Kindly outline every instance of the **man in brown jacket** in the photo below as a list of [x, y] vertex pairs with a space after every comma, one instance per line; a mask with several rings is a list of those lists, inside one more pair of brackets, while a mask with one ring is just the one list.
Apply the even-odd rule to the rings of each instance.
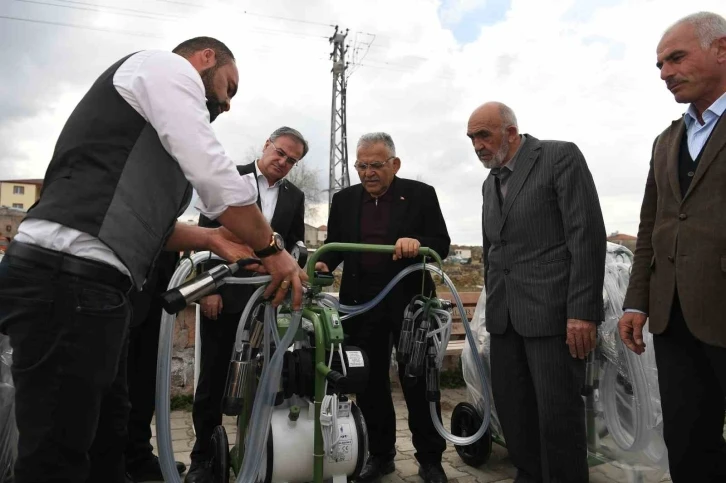
[[690, 104], [684, 116], [671, 124], [655, 141], [643, 202], [633, 270], [624, 306], [626, 312], [619, 323], [620, 336], [627, 347], [640, 355], [644, 350], [642, 331], [647, 318], [653, 337], [664, 420], [664, 436], [668, 451], [671, 475], [674, 482], [726, 482], [726, 443], [723, 436], [726, 388], [726, 122], [720, 122], [726, 109], [726, 19], [713, 13], [698, 13], [680, 20], [665, 32], [657, 48], [657, 65], [668, 88], [674, 95], [677, 102]]

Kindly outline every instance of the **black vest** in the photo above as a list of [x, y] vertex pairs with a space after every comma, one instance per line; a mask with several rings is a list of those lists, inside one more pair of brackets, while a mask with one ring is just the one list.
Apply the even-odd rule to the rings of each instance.
[[113, 65], [99, 77], [77, 106], [66, 123], [58, 139], [52, 159], [46, 173], [40, 199], [28, 211], [27, 218], [45, 219], [90, 234], [109, 246], [130, 272], [134, 283], [140, 289], [160, 252], [174, 228], [176, 220], [184, 211], [191, 200], [192, 190], [179, 165], [164, 149], [156, 132], [135, 109], [124, 100], [113, 85], [114, 74], [128, 56]]
[[725, 115], [721, 115], [717, 121], [697, 157], [694, 161], [688, 149], [687, 132], [685, 129], [682, 137], [679, 152], [679, 160], [678, 171], [681, 194], [682, 198], [685, 196], [692, 181], [703, 153], [718, 125]]

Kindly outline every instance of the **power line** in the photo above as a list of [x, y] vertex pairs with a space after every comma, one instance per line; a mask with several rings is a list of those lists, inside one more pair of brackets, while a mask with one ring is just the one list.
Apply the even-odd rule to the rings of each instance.
[[[144, 18], [155, 20], [168, 21], [175, 22], [183, 20], [190, 20], [192, 17], [186, 16], [171, 15], [172, 18], [165, 18], [160, 14], [140, 10], [128, 9], [124, 9], [102, 5], [68, 0], [54, 0], [69, 3], [74, 3], [83, 5], [87, 5], [90, 7], [81, 7], [69, 5], [61, 5], [54, 3], [45, 2], [40, 0], [14, 0], [20, 2], [55, 7], [98, 12], [126, 16]], [[255, 27], [244, 30], [247, 32], [267, 34], [283, 35], [300, 38], [328, 39], [327, 36], [311, 34], [303, 32], [298, 32], [286, 30], [268, 29]], [[135, 13], [125, 13], [125, 11], [130, 11]], [[91, 8], [95, 6], [100, 8]]]
[[170, 17], [182, 19], [189, 18], [177, 15], [169, 14], [161, 12], [159, 13], [151, 12], [144, 10], [132, 9], [119, 7], [115, 7], [107, 5], [95, 3], [70, 0], [54, 0], [57, 2], [82, 5], [95, 6], [112, 10], [129, 12], [133, 13], [137, 13], [149, 15], [153, 15], [163, 17]]
[[328, 24], [321, 22], [319, 22], [304, 20], [289, 18], [274, 16], [243, 11], [244, 14], [265, 18], [269, 18], [287, 21], [307, 24], [320, 26], [331, 27], [335, 26], [332, 24]]
[[[92, 6], [79, 6], [50, 3], [38, 0], [14, 0], [17, 2], [47, 6], [53, 6], [53, 7], [95, 12], [106, 13], [110, 10], [119, 10], [113, 7], [105, 7], [109, 10], [104, 10], [103, 8], [95, 8]], [[166, 21], [176, 21], [175, 19], [169, 18], [165, 18], [162, 16], [156, 16], [144, 14], [119, 12], [111, 12], [115, 14], [132, 17]], [[70, 3], [79, 3], [85, 5], [94, 5], [92, 4], [85, 4], [81, 2], [67, 2]], [[98, 6], [102, 7], [106, 6]], [[57, 0], [60, 1], [64, 0]]]
[[[334, 27], [334, 24], [313, 21], [277, 16], [266, 14], [262, 14], [251, 12], [244, 10], [235, 9], [233, 10], [247, 15], [286, 21], [306, 24], [327, 27]], [[208, 9], [209, 6], [177, 0], [155, 0], [164, 3], [173, 4], [202, 9]]]
[[164, 37], [152, 34], [148, 34], [143, 32], [136, 32], [123, 30], [102, 28], [91, 27], [59, 22], [40, 20], [17, 17], [2, 15], [0, 15], [0, 18], [5, 19], [25, 22], [60, 26], [103, 32], [147, 37], [163, 39]]
[[[364, 32], [357, 31], [356, 34], [353, 49], [353, 60], [354, 66], [347, 75], [349, 79], [357, 69], [362, 61], [365, 59], [369, 52], [370, 48], [374, 42], [376, 37], [375, 34]], [[366, 50], [359, 59], [359, 52], [364, 47], [359, 47], [358, 34], [370, 36], [371, 38], [370, 42], [367, 43], [363, 42], [359, 42], [364, 44]]]

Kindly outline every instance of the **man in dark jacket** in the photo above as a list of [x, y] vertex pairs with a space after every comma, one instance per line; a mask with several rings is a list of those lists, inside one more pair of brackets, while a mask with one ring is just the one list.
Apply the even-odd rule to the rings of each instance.
[[[344, 261], [344, 269], [340, 292], [340, 303], [355, 305], [371, 300], [403, 269], [417, 262], [418, 249], [423, 246], [434, 250], [443, 257], [449, 254], [450, 240], [435, 191], [432, 187], [423, 183], [396, 177], [401, 161], [396, 155], [394, 142], [387, 133], [373, 133], [362, 136], [358, 143], [356, 168], [362, 183], [345, 189], [333, 196], [329, 218], [327, 243], [338, 242], [396, 245], [396, 252], [393, 256], [384, 254], [331, 252], [323, 255], [315, 269], [321, 271], [331, 271]], [[370, 457], [362, 471], [358, 482], [374, 482], [394, 470], [396, 420], [390, 389], [389, 368], [392, 348], [390, 338], [397, 346], [405, 307], [422, 290], [422, 273], [416, 272], [404, 278], [375, 309], [342, 323], [350, 345], [361, 347], [367, 354], [371, 363], [367, 391], [357, 395], [357, 401], [366, 419], [370, 443]], [[409, 422], [421, 475], [427, 483], [447, 482], [446, 476], [441, 465], [441, 458], [446, 443], [433, 426], [425, 393], [426, 389], [425, 378], [419, 377], [414, 384], [402, 384], [409, 413]], [[433, 281], [428, 272], [423, 276], [425, 295], [436, 294]], [[403, 365], [399, 369], [399, 378], [404, 382]]]
[[[236, 332], [241, 315], [257, 286], [229, 285], [221, 287], [218, 293], [201, 299], [201, 367], [194, 401], [193, 418], [197, 438], [191, 454], [191, 467], [185, 479], [186, 483], [209, 481], [208, 463], [211, 456], [210, 440], [214, 428], [222, 423], [222, 410], [221, 405]], [[253, 178], [258, 187], [257, 203], [266, 219], [277, 233], [284, 237], [286, 250], [291, 250], [296, 243], [304, 240], [304, 193], [284, 178], [290, 171], [308, 152], [308, 143], [299, 132], [289, 127], [281, 127], [272, 133], [264, 145], [261, 157], [253, 163], [238, 167], [240, 176]], [[201, 214], [198, 226], [213, 227], [217, 224]], [[205, 263], [204, 270], [213, 267], [215, 262]]]

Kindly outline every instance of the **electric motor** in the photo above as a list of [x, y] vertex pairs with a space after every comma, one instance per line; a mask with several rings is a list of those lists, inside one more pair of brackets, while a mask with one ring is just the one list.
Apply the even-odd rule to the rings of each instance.
[[[367, 354], [360, 348], [353, 346], [343, 346], [342, 352], [345, 364], [345, 370], [341, 364], [340, 353], [335, 350], [332, 355], [331, 370], [344, 376], [328, 384], [328, 394], [354, 394], [364, 392], [367, 386], [370, 367]], [[284, 359], [282, 379], [284, 398], [289, 399], [293, 394], [303, 397], [314, 398], [315, 362], [315, 348], [303, 348], [284, 353]], [[330, 351], [326, 351], [326, 361], [330, 361]]]

